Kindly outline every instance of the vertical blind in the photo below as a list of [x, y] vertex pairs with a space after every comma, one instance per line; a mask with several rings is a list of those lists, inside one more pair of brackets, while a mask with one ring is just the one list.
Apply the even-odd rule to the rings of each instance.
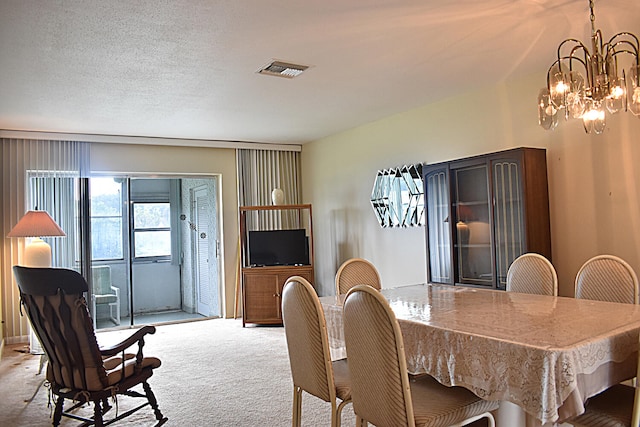
[[8, 343], [20, 342], [28, 332], [27, 320], [19, 316], [19, 292], [13, 279], [12, 266], [21, 264], [26, 238], [5, 238], [8, 233], [28, 210], [46, 210], [66, 233], [68, 237], [56, 238], [44, 238], [52, 247], [52, 267], [75, 267], [79, 251], [75, 248], [79, 243], [77, 183], [79, 178], [88, 176], [90, 153], [90, 144], [76, 141], [53, 141], [3, 138], [0, 161], [2, 166], [0, 193], [2, 200], [2, 208], [0, 225], [4, 239], [0, 264], [2, 275], [2, 309]]
[[[284, 204], [299, 204], [301, 197], [300, 162], [300, 153], [291, 151], [259, 150], [242, 149], [237, 150], [239, 206], [263, 206], [272, 204], [271, 193], [276, 188], [280, 188], [284, 194]], [[250, 212], [247, 218], [248, 229], [267, 229], [300, 227], [299, 220], [295, 212], [268, 211]]]

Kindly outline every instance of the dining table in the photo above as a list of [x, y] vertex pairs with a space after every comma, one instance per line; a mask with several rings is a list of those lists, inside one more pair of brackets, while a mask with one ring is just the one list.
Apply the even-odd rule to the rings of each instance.
[[[392, 288], [384, 288], [380, 291], [389, 303], [401, 327], [409, 374], [428, 374], [446, 386], [462, 386], [484, 399], [515, 404], [525, 412], [528, 421], [533, 420], [536, 425], [555, 425], [582, 413], [588, 398], [615, 384], [636, 377], [640, 329], [640, 306], [567, 297], [536, 295], [451, 285], [419, 284]], [[345, 298], [345, 294], [320, 297], [326, 321], [332, 360], [347, 357], [343, 332], [342, 309]]]

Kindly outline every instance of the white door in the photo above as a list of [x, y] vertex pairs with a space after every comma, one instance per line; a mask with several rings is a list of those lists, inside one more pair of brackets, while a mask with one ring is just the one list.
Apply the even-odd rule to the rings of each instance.
[[216, 315], [211, 311], [211, 305], [213, 297], [212, 292], [214, 283], [212, 283], [211, 264], [216, 262], [215, 255], [215, 244], [216, 240], [215, 235], [210, 234], [211, 213], [212, 211], [211, 206], [210, 197], [205, 186], [201, 186], [193, 189], [193, 216], [195, 220], [196, 229], [194, 230], [195, 270], [195, 286], [197, 294], [197, 309], [198, 313], [206, 316]]

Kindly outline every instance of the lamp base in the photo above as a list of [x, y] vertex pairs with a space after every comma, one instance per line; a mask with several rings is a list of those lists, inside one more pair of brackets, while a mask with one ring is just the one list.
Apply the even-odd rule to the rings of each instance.
[[37, 236], [31, 240], [30, 244], [26, 245], [24, 252], [24, 262], [27, 267], [51, 267], [51, 249], [50, 245]]
[[[51, 267], [51, 262], [52, 254], [50, 245], [38, 237], [34, 237], [26, 246], [24, 252], [24, 262], [27, 267], [39, 267], [44, 268]], [[30, 351], [31, 354], [44, 354], [44, 351], [40, 342], [33, 330], [33, 328], [30, 324], [30, 331], [29, 335]]]

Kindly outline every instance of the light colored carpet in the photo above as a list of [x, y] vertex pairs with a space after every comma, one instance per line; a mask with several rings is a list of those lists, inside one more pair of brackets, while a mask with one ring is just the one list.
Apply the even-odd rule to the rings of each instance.
[[[158, 326], [156, 334], [147, 337], [143, 354], [157, 356], [162, 360], [162, 365], [149, 380], [162, 412], [169, 419], [165, 426], [251, 426], [272, 427], [291, 426], [292, 385], [283, 327], [243, 327], [240, 320], [214, 319], [193, 322]], [[6, 346], [0, 366], [0, 426], [51, 426], [47, 388], [39, 386], [44, 374], [36, 375], [40, 357], [21, 352], [25, 346]], [[305, 393], [303, 400], [302, 426], [330, 426], [330, 404]], [[156, 419], [148, 406], [132, 416], [114, 424], [132, 426], [154, 425]], [[100, 344], [114, 343], [131, 334], [129, 330], [97, 333]], [[349, 404], [344, 410], [342, 419], [345, 426], [356, 425], [352, 409]], [[131, 398], [118, 397], [119, 412], [131, 406]], [[77, 421], [63, 418], [62, 426], [78, 425]], [[35, 397], [29, 401], [35, 391]]]

